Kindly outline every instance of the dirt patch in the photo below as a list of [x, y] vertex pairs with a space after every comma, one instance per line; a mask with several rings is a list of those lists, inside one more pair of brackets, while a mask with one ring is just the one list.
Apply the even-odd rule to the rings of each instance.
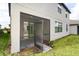
[[36, 53], [43, 52], [41, 50], [36, 47], [28, 48], [23, 49], [19, 52], [11, 54], [11, 45], [7, 46], [9, 47], [4, 51], [4, 56], [30, 56]]
[[19, 53], [20, 56], [24, 56], [33, 55], [35, 53], [41, 52], [41, 50], [36, 47], [31, 47], [33, 48], [28, 48], [22, 49]]

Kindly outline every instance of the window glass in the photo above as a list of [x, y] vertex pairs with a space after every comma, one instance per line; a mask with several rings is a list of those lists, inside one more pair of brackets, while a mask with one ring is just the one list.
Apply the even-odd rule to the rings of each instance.
[[58, 11], [61, 15], [62, 12], [60, 7], [58, 7]]
[[68, 24], [66, 24], [66, 32], [68, 32]]
[[57, 33], [58, 32], [62, 32], [62, 23], [60, 22], [55, 21], [55, 32]]
[[66, 19], [67, 18], [67, 14], [65, 14]]

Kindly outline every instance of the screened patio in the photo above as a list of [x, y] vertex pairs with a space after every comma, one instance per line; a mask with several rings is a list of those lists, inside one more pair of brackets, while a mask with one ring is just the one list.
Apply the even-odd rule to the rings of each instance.
[[50, 34], [50, 21], [47, 19], [36, 16], [28, 14], [21, 12], [20, 15], [20, 50], [26, 48], [36, 47], [42, 50], [43, 52], [44, 48], [43, 49], [44, 45], [44, 44], [48, 46], [49, 46]]

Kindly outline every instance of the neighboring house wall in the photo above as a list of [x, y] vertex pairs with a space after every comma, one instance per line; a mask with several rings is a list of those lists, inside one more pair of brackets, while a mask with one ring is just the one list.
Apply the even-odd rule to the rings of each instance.
[[73, 25], [75, 26], [70, 26], [70, 34], [77, 34], [77, 25]]
[[[11, 44], [12, 42], [11, 51], [13, 53], [19, 51], [20, 51], [20, 24], [21, 26], [20, 21], [20, 12], [22, 12], [30, 14], [41, 17], [45, 18], [50, 19], [50, 41], [60, 38], [64, 36], [69, 35], [69, 31], [65, 32], [67, 31], [66, 30], [66, 24], [70, 25], [69, 24], [69, 14], [70, 13], [66, 12], [65, 7], [64, 9], [62, 6], [60, 6], [62, 10], [62, 12], [60, 15], [58, 12], [58, 8], [59, 4], [55, 3], [44, 3], [46, 4], [43, 3], [39, 4], [41, 3], [36, 4], [38, 3], [34, 4], [29, 3], [31, 4], [26, 3], [28, 4], [19, 4], [15, 3], [17, 4], [13, 3], [11, 5]], [[62, 24], [62, 30], [63, 28], [62, 32], [56, 33], [55, 32], [55, 21], [61, 22]], [[67, 13], [68, 17], [66, 19], [65, 14], [66, 13]], [[68, 25], [68, 29], [69, 30], [69, 26]]]
[[70, 34], [78, 34], [79, 30], [78, 32], [79, 28], [78, 30], [79, 22], [79, 20], [69, 20], [70, 28], [70, 32], [69, 30]]

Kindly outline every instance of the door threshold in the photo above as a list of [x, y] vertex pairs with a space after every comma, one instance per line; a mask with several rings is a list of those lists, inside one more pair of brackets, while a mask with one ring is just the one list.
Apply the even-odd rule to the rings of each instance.
[[46, 52], [52, 49], [51, 47], [45, 44], [43, 44], [43, 52]]

